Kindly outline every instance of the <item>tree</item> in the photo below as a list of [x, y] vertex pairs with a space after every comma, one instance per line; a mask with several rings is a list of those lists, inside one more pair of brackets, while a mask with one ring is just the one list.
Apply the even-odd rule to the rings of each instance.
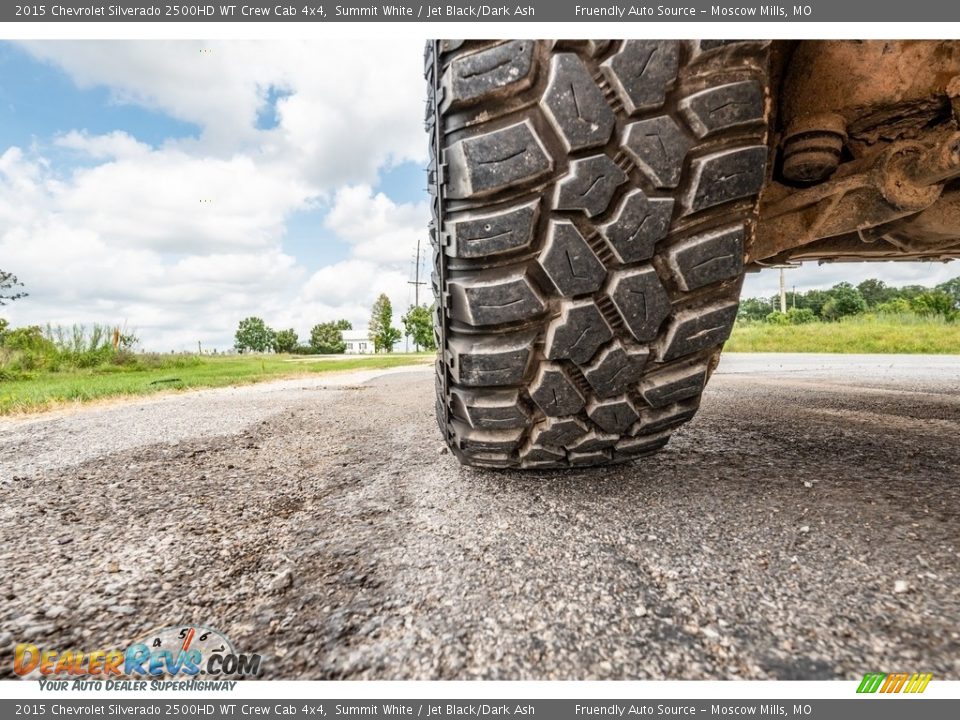
[[436, 346], [433, 330], [433, 322], [431, 310], [425, 305], [415, 306], [411, 305], [406, 315], [402, 317], [405, 336], [413, 338], [417, 350], [434, 350]]
[[762, 321], [771, 311], [771, 306], [769, 302], [761, 298], [745, 298], [740, 304], [737, 319], [749, 321]]
[[293, 328], [274, 332], [272, 345], [274, 353], [292, 353], [296, 350], [299, 341], [298, 336]]
[[896, 293], [895, 297], [901, 297], [910, 300], [929, 291], [930, 287], [919, 285], [907, 285], [896, 289]]
[[241, 353], [246, 351], [265, 352], [273, 346], [274, 333], [260, 317], [251, 316], [240, 321], [235, 337], [235, 347]]
[[924, 293], [915, 297], [910, 301], [911, 309], [919, 315], [941, 315], [946, 317], [951, 315], [953, 311], [953, 299], [945, 292], [938, 290]]
[[936, 290], [942, 291], [951, 297], [954, 309], [960, 310], [960, 277], [957, 277], [940, 284], [936, 286]]
[[873, 308], [880, 304], [889, 300], [895, 295], [896, 289], [889, 287], [881, 280], [871, 278], [861, 282], [857, 288], [869, 308]]
[[19, 292], [14, 291], [16, 287], [21, 287], [23, 286], [13, 274], [0, 270], [0, 307], [10, 302], [27, 296], [27, 293]]
[[828, 320], [837, 320], [843, 317], [859, 314], [866, 311], [867, 305], [858, 289], [847, 282], [840, 282], [829, 291], [829, 298], [821, 310], [821, 316]]
[[392, 326], [392, 318], [393, 314], [392, 305], [388, 297], [381, 293], [373, 305], [368, 334], [369, 338], [374, 344], [375, 352], [392, 352], [394, 344], [402, 337], [400, 330]]
[[817, 317], [822, 317], [822, 311], [823, 307], [829, 299], [829, 292], [820, 290], [810, 290], [798, 297], [799, 302], [797, 304], [797, 308], [804, 307], [810, 309]]
[[343, 319], [335, 322], [320, 323], [311, 328], [310, 341], [310, 346], [314, 353], [321, 354], [339, 354], [344, 353], [346, 346], [341, 332], [345, 329], [351, 329], [351, 324]]

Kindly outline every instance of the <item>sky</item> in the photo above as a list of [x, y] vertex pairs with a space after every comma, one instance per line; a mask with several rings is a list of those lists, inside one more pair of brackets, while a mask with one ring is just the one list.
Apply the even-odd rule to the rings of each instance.
[[17, 275], [31, 295], [0, 310], [14, 324], [116, 323], [136, 332], [147, 350], [228, 349], [239, 319], [256, 314], [274, 328], [294, 327], [304, 340], [315, 323], [345, 317], [357, 328], [366, 327], [372, 302], [383, 291], [394, 301], [396, 323], [413, 298], [412, 280], [417, 239], [425, 244], [429, 213], [426, 190], [427, 139], [423, 127], [422, 41], [396, 39], [390, 46], [353, 40], [313, 42], [59, 41], [0, 45], [0, 267]]
[[[240, 318], [257, 314], [275, 329], [293, 327], [305, 341], [313, 324], [344, 317], [363, 330], [375, 297], [383, 291], [393, 301], [396, 321], [413, 300], [414, 255], [418, 238], [425, 245], [429, 210], [426, 189], [427, 140], [423, 127], [422, 41], [397, 37], [388, 46], [381, 41], [54, 41], [0, 44], [0, 268], [17, 274], [30, 296], [0, 310], [13, 325], [95, 323], [124, 326], [138, 335], [144, 348], [154, 350], [228, 349]], [[934, 284], [960, 274], [960, 265], [882, 264], [807, 266], [787, 272], [788, 287], [802, 290], [877, 276], [892, 284]], [[778, 292], [779, 274], [773, 270], [747, 276], [744, 296], [767, 296]]]

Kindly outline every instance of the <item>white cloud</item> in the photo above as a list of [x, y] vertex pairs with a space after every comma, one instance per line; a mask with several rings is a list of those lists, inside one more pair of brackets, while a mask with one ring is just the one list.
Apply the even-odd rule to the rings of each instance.
[[99, 233], [113, 244], [154, 247], [159, 250], [186, 252], [215, 248], [224, 250], [238, 247], [262, 247], [278, 241], [283, 231], [285, 218], [291, 211], [307, 207], [312, 199], [309, 191], [295, 179], [276, 175], [268, 168], [261, 168], [250, 156], [238, 155], [227, 159], [191, 156], [177, 150], [161, 150], [76, 170], [68, 183], [58, 189], [55, 200], [61, 210]]
[[150, 146], [140, 142], [124, 131], [115, 131], [102, 135], [91, 135], [85, 131], [72, 130], [55, 139], [55, 144], [60, 147], [78, 151], [92, 158], [102, 159], [111, 158], [139, 159], [150, 151]]
[[368, 185], [347, 186], [337, 191], [333, 205], [325, 220], [325, 225], [339, 236], [353, 243], [353, 256], [383, 263], [407, 263], [419, 238], [426, 247], [426, 231], [429, 218], [429, 206], [426, 201], [416, 204], [397, 204], [382, 193], [374, 194]]
[[[315, 41], [36, 41], [23, 44], [33, 55], [65, 70], [81, 88], [108, 87], [116, 103], [132, 103], [154, 109], [202, 128], [200, 140], [177, 143], [197, 153], [229, 157], [239, 151], [255, 151], [260, 164], [282, 165], [323, 192], [345, 183], [375, 182], [378, 167], [407, 160], [426, 162], [426, 142], [423, 125], [422, 41], [396, 37], [388, 43], [350, 39]], [[278, 119], [277, 127], [258, 131], [255, 120], [261, 111]], [[284, 94], [272, 110], [264, 105], [272, 87]]]

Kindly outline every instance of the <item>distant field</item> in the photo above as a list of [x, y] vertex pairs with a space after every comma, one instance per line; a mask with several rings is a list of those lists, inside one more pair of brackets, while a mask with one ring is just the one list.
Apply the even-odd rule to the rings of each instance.
[[163, 366], [149, 368], [106, 365], [88, 369], [74, 369], [55, 372], [26, 373], [27, 377], [0, 382], [0, 415], [39, 411], [73, 403], [127, 395], [141, 395], [164, 391], [246, 384], [293, 376], [361, 369], [380, 369], [434, 361], [434, 353], [415, 354], [388, 354], [365, 357], [318, 358], [279, 355], [256, 356], [218, 356], [178, 355], [164, 356]]
[[908, 315], [904, 316], [858, 316], [844, 319], [838, 322], [817, 322], [799, 325], [779, 325], [764, 323], [737, 323], [725, 347], [726, 352], [770, 352], [932, 354], [960, 354], [960, 323]]

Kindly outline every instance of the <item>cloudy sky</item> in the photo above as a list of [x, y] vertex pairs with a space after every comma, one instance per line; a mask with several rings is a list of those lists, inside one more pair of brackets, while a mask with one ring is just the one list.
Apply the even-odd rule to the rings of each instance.
[[[193, 42], [181, 41], [0, 43], [0, 268], [17, 273], [31, 295], [0, 310], [14, 324], [124, 323], [137, 332], [148, 349], [228, 348], [238, 319], [256, 313], [276, 328], [293, 327], [304, 337], [315, 322], [345, 317], [358, 328], [365, 327], [375, 295], [386, 291], [400, 312], [412, 302], [413, 258], [418, 237], [425, 242], [428, 208], [425, 188], [426, 140], [423, 130], [422, 40], [397, 38], [387, 48], [382, 41]], [[894, 283], [935, 282], [960, 274], [960, 268], [911, 264], [814, 266], [788, 272], [788, 283], [799, 290], [874, 276]], [[777, 271], [748, 276], [746, 295], [768, 295], [777, 291]]]
[[417, 238], [427, 239], [426, 138], [423, 128], [422, 40], [396, 40], [391, 47], [356, 42], [45, 42], [0, 45], [0, 267], [18, 275], [31, 296], [1, 310], [14, 323], [126, 322], [152, 350], [230, 346], [238, 319], [257, 313], [274, 327], [295, 327], [303, 337], [315, 322], [344, 317], [364, 327], [375, 295], [386, 291], [399, 311], [412, 302], [411, 278]]

